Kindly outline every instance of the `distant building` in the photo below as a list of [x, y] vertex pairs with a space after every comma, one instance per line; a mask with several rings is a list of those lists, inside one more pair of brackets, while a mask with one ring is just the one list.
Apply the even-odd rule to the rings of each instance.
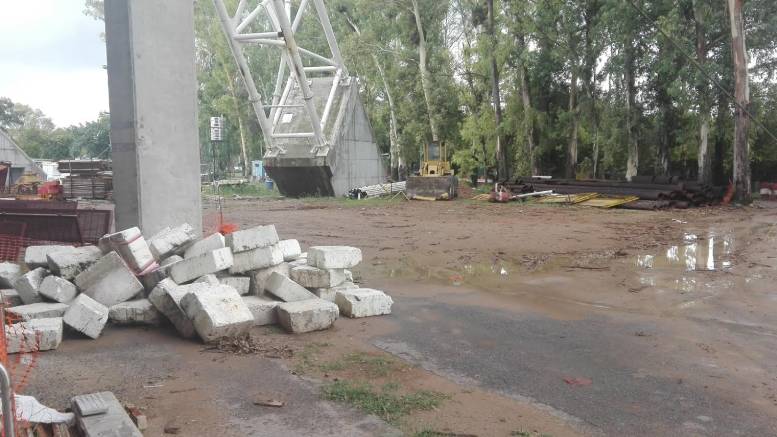
[[45, 173], [11, 138], [7, 133], [0, 129], [0, 165], [0, 169], [10, 166], [9, 171], [4, 171], [0, 172], [0, 187], [9, 187], [15, 183], [21, 176], [28, 172], [36, 173], [42, 180], [46, 180], [47, 177]]
[[60, 179], [63, 175], [59, 172], [58, 165], [58, 161], [39, 159], [34, 159], [35, 164], [39, 166], [43, 171], [46, 175], [46, 180], [50, 181]]

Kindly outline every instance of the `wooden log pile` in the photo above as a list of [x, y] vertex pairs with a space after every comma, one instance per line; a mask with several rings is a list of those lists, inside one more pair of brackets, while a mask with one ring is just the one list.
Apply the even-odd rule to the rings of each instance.
[[621, 196], [630, 195], [639, 197], [639, 201], [621, 207], [640, 209], [683, 208], [698, 206], [712, 205], [721, 201], [725, 188], [712, 186], [693, 181], [682, 181], [674, 177], [640, 177], [632, 181], [552, 179], [545, 179], [526, 177], [522, 177], [509, 184], [504, 185], [514, 193], [524, 193], [551, 190], [555, 193], [564, 194], [571, 194], [595, 192], [605, 196]]
[[106, 200], [112, 199], [113, 183], [111, 162], [106, 160], [64, 160], [58, 162], [60, 172], [67, 174], [62, 183], [64, 190], [65, 198], [100, 199]]

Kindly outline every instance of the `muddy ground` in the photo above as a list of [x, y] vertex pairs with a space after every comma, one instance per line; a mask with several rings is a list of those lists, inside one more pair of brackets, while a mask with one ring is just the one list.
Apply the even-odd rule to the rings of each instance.
[[[504, 436], [630, 435], [734, 436], [777, 435], [777, 218], [777, 207], [726, 207], [650, 212], [516, 204], [493, 204], [463, 200], [444, 202], [237, 199], [225, 201], [224, 219], [241, 227], [274, 222], [283, 238], [298, 238], [304, 246], [320, 244], [354, 245], [363, 249], [365, 262], [354, 273], [364, 285], [391, 293], [396, 303], [391, 317], [337, 321], [333, 330], [293, 337], [271, 328], [257, 328], [253, 334], [263, 351], [242, 356], [205, 350], [202, 345], [181, 340], [169, 329], [109, 328], [96, 342], [71, 335], [56, 352], [42, 353], [24, 391], [55, 407], [64, 408], [70, 395], [110, 389], [122, 400], [144, 407], [151, 425], [146, 435], [163, 435], [164, 428], [178, 427], [181, 435], [451, 435]], [[368, 415], [350, 403], [326, 400], [332, 388], [347, 382], [400, 398], [428, 393], [435, 401], [419, 408]], [[256, 400], [282, 400], [283, 407], [253, 405]], [[216, 213], [211, 202], [206, 202], [205, 217], [211, 223]]]

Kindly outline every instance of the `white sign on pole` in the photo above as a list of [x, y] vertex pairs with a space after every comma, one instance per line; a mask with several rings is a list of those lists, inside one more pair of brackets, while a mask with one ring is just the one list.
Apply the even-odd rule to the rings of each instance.
[[224, 121], [223, 117], [210, 117], [210, 137], [211, 141], [219, 142], [223, 140], [223, 134]]

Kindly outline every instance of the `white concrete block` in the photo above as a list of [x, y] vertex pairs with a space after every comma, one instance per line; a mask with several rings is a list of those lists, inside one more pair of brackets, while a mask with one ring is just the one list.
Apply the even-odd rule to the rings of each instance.
[[249, 271], [267, 268], [279, 264], [283, 262], [283, 255], [278, 245], [272, 245], [234, 254], [234, 261], [233, 265], [230, 269], [230, 274], [235, 274], [244, 273]]
[[158, 311], [148, 299], [138, 299], [120, 303], [109, 308], [109, 318], [111, 322], [119, 324], [143, 324], [156, 325], [160, 323], [161, 317]]
[[16, 306], [23, 305], [21, 298], [16, 290], [11, 288], [12, 289], [0, 289], [0, 298], [2, 298], [2, 303], [5, 308], [13, 307]]
[[201, 276], [201, 277], [194, 281], [194, 283], [205, 283], [211, 285], [217, 285], [221, 283], [219, 279], [215, 274], [209, 274], [207, 275]]
[[317, 297], [306, 289], [289, 278], [278, 273], [272, 273], [268, 279], [265, 286], [266, 291], [272, 294], [285, 302], [301, 301], [302, 300], [314, 299]]
[[156, 259], [162, 259], [180, 251], [187, 245], [195, 240], [197, 235], [191, 225], [186, 223], [171, 229], [167, 229], [157, 234], [148, 240], [149, 248]]
[[183, 284], [205, 275], [230, 268], [233, 264], [234, 260], [230, 249], [225, 247], [192, 258], [188, 258], [173, 265], [170, 271], [170, 276], [177, 284]]
[[83, 293], [105, 306], [109, 307], [131, 299], [143, 290], [143, 286], [130, 269], [116, 252], [110, 252], [75, 278], [75, 284]]
[[295, 260], [288, 263], [291, 268], [296, 267], [302, 266], [306, 266], [308, 265], [307, 260], [306, 258], [299, 258]]
[[298, 259], [302, 253], [300, 245], [297, 239], [288, 239], [286, 240], [281, 240], [278, 244], [283, 254], [284, 261], [292, 261]]
[[249, 272], [251, 280], [251, 285], [250, 294], [258, 296], [265, 294], [266, 283], [272, 273], [277, 273], [282, 275], [288, 277], [290, 273], [290, 264], [284, 262], [278, 265], [263, 269], [261, 269]]
[[169, 271], [174, 264], [183, 260], [181, 256], [177, 255], [173, 255], [160, 261], [159, 267], [143, 275], [139, 276], [139, 279], [143, 285], [146, 291], [150, 292], [161, 281], [169, 276]]
[[80, 273], [85, 270], [103, 256], [102, 250], [95, 246], [83, 246], [74, 249], [73, 251], [67, 251], [55, 252], [47, 254], [48, 263], [49, 269], [52, 273], [65, 279], [71, 281]]
[[335, 300], [336, 305], [339, 307], [341, 314], [353, 318], [390, 314], [393, 301], [391, 297], [379, 290], [364, 288], [353, 289], [338, 291]]
[[195, 334], [194, 326], [185, 313], [180, 305], [180, 301], [187, 292], [174, 283], [171, 279], [167, 278], [159, 282], [149, 295], [148, 299], [160, 313], [164, 315], [173, 325], [182, 337], [187, 338], [192, 338]]
[[254, 326], [260, 326], [272, 324], [276, 324], [278, 320], [277, 313], [277, 308], [280, 303], [279, 301], [274, 300], [259, 296], [243, 296], [243, 301], [249, 309], [253, 316], [254, 320]]
[[40, 285], [39, 290], [40, 295], [56, 302], [67, 303], [73, 300], [78, 293], [76, 286], [70, 282], [62, 278], [51, 275], [44, 278]]
[[24, 262], [30, 270], [40, 267], [48, 268], [48, 259], [47, 257], [49, 253], [71, 251], [75, 250], [75, 246], [63, 245], [41, 245], [37, 246], [30, 246], [25, 249]]
[[64, 315], [63, 320], [66, 325], [75, 330], [91, 338], [95, 339], [99, 337], [108, 319], [109, 313], [109, 308], [101, 304], [85, 294], [81, 294], [72, 301], [70, 306]]
[[247, 276], [234, 276], [231, 275], [227, 276], [218, 276], [218, 281], [223, 284], [228, 285], [232, 287], [242, 296], [249, 294], [251, 282], [251, 278]]
[[133, 272], [141, 273], [152, 267], [156, 260], [153, 255], [147, 242], [141, 233], [140, 229], [136, 227], [132, 227], [113, 234], [110, 234], [108, 238], [114, 251], [116, 251], [126, 263]]
[[37, 268], [19, 277], [14, 284], [14, 289], [16, 289], [20, 297], [25, 304], [30, 304], [38, 302], [42, 302], [42, 298], [39, 293], [40, 286], [44, 278], [50, 274], [50, 272], [43, 268]]
[[305, 288], [329, 288], [337, 286], [345, 282], [346, 277], [344, 269], [321, 269], [310, 266], [299, 266], [291, 268], [290, 273], [290, 278]]
[[69, 304], [59, 303], [49, 303], [39, 302], [37, 303], [22, 305], [6, 309], [6, 312], [14, 319], [22, 321], [27, 321], [35, 319], [48, 318], [62, 317], [68, 308]]
[[320, 298], [331, 302], [335, 302], [337, 292], [346, 290], [351, 289], [356, 289], [360, 287], [352, 282], [347, 281], [337, 286], [329, 288], [316, 288], [311, 290], [314, 294]]
[[6, 337], [6, 347], [8, 353], [20, 353], [51, 350], [56, 349], [60, 344], [62, 340], [63, 326], [63, 320], [60, 316], [56, 318], [44, 318], [6, 325], [5, 329]]
[[327, 329], [331, 326], [338, 317], [339, 311], [337, 306], [333, 303], [317, 298], [313, 299], [293, 302], [285, 302], [278, 305], [277, 311], [279, 324], [286, 330], [293, 333], [302, 333]]
[[327, 269], [347, 269], [358, 265], [362, 260], [362, 254], [359, 248], [347, 246], [315, 246], [308, 249], [308, 264], [312, 266]]
[[225, 247], [225, 239], [223, 235], [219, 233], [215, 233], [211, 235], [193, 243], [186, 248], [184, 252], [184, 258], [191, 258]]
[[194, 325], [196, 331], [203, 341], [211, 342], [223, 337], [231, 337], [247, 332], [254, 324], [253, 315], [240, 296], [232, 287], [225, 285], [212, 286], [202, 283], [180, 287], [190, 289], [181, 301], [181, 306]]
[[2, 262], [0, 265], [0, 288], [12, 288], [15, 282], [22, 274], [21, 266], [17, 264], [9, 262]]
[[258, 226], [244, 230], [239, 230], [225, 236], [226, 246], [231, 248], [233, 253], [237, 253], [277, 244], [279, 241], [278, 235], [274, 225], [266, 225], [264, 226]]

